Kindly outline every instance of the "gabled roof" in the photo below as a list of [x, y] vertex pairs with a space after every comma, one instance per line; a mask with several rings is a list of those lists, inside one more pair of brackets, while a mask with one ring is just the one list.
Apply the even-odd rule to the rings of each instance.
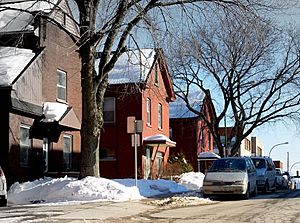
[[31, 51], [33, 50], [24, 49], [12, 47], [0, 47], [0, 86], [11, 86], [14, 81], [22, 72], [29, 63], [31, 62], [35, 55], [36, 54]]
[[[141, 83], [145, 83], [152, 67], [154, 62], [156, 53], [154, 49], [141, 49], [139, 50], [130, 50], [123, 53], [119, 58], [114, 67], [109, 73], [109, 85], [118, 84]], [[96, 70], [98, 71], [97, 66], [98, 68], [99, 59], [96, 62]]]
[[[129, 50], [123, 53], [119, 58], [111, 71], [109, 72], [108, 79], [110, 85], [133, 84], [146, 84], [154, 64], [158, 61], [161, 71], [162, 78], [167, 91], [169, 101], [175, 101], [175, 95], [171, 79], [168, 71], [166, 62], [164, 58], [163, 53], [161, 49], [139, 49], [137, 50]], [[97, 59], [95, 66], [96, 72], [98, 72], [98, 67], [100, 59]]]
[[[170, 114], [170, 118], [192, 118], [197, 117], [199, 116], [188, 109], [184, 100], [179, 97], [177, 97], [176, 101], [171, 103], [170, 102], [169, 108]], [[202, 107], [205, 96], [206, 95], [202, 92], [193, 92], [188, 95], [190, 105], [196, 110], [200, 112]]]
[[34, 20], [34, 15], [31, 13], [38, 12], [50, 13], [59, 0], [53, 0], [41, 1], [37, 0], [31, 1], [32, 0], [27, 1], [9, 0], [2, 0], [0, 8], [0, 32], [8, 32], [29, 31], [33, 31], [33, 26], [32, 24]]

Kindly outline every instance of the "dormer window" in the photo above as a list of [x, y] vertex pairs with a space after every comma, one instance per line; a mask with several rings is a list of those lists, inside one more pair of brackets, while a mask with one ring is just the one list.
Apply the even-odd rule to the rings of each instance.
[[60, 101], [66, 102], [67, 100], [67, 77], [66, 72], [63, 71], [58, 69], [57, 72], [57, 99]]

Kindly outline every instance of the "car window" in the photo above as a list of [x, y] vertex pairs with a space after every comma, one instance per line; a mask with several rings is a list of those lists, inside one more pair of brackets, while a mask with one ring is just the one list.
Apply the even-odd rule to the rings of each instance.
[[209, 168], [209, 172], [234, 172], [245, 171], [246, 169], [246, 164], [244, 159], [221, 159], [214, 161], [210, 169]]
[[253, 163], [255, 167], [255, 168], [259, 169], [266, 168], [266, 163], [264, 159], [254, 159], [256, 158], [252, 159]]

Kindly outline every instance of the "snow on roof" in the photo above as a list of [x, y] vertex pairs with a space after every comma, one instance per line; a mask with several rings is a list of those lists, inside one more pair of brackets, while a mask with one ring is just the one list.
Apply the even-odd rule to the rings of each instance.
[[12, 83], [18, 75], [22, 72], [25, 67], [32, 59], [35, 55], [31, 50], [12, 47], [0, 47], [0, 86], [7, 86], [12, 84]]
[[57, 4], [58, 0], [36, 1], [38, 0], [32, 1], [24, 1], [2, 0], [1, 3], [7, 3], [7, 4], [0, 6], [0, 32], [9, 32], [29, 30], [33, 30], [33, 26], [31, 25], [34, 19], [34, 15], [31, 14], [31, 12], [36, 12], [40, 11], [48, 13], [52, 10], [55, 5]]
[[198, 158], [206, 158], [215, 159], [219, 159], [220, 157], [220, 156], [213, 152], [202, 152], [198, 154]]
[[42, 121], [44, 122], [48, 122], [59, 121], [61, 118], [65, 113], [67, 111], [68, 105], [60, 103], [54, 102], [45, 102], [43, 106], [43, 113], [45, 117]]
[[154, 134], [156, 135], [152, 135], [144, 138], [143, 139], [144, 142], [148, 142], [160, 144], [163, 143], [172, 145], [176, 145], [176, 142], [173, 141], [166, 136], [162, 134]]
[[[169, 108], [170, 114], [170, 118], [191, 118], [199, 116], [188, 109], [185, 102], [179, 97], [177, 97], [176, 101], [171, 103], [170, 102]], [[193, 92], [189, 94], [189, 102], [190, 104], [195, 110], [200, 111], [204, 98], [204, 94], [201, 92]]]
[[[113, 69], [109, 73], [109, 84], [115, 84], [136, 83], [145, 82], [147, 79], [149, 73], [154, 61], [155, 55], [155, 49], [142, 49], [138, 50], [132, 50], [124, 52], [119, 58], [116, 63]], [[99, 60], [96, 60], [96, 70], [98, 73], [98, 68]]]

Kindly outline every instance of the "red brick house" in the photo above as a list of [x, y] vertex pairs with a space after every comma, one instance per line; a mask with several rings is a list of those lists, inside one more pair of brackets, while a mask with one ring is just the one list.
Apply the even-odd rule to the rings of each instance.
[[[213, 152], [213, 137], [206, 125], [204, 121], [198, 116], [194, 113], [189, 110], [186, 106], [182, 99], [177, 98], [176, 102], [170, 105], [170, 125], [171, 139], [177, 142], [176, 148], [172, 149], [172, 154], [174, 155], [183, 154], [188, 162], [190, 162], [194, 169], [194, 171], [198, 171], [205, 172], [212, 160], [219, 157]], [[201, 113], [205, 115], [208, 120], [212, 120], [215, 116], [215, 112], [214, 107], [211, 100], [210, 95], [205, 96], [204, 94], [200, 93], [194, 93], [190, 96], [192, 97], [195, 103], [193, 103], [195, 109], [200, 109]], [[215, 156], [207, 156], [209, 153]]]
[[[0, 164], [4, 170], [9, 184], [18, 181], [30, 180], [48, 174], [75, 171], [79, 171], [80, 135], [81, 105], [80, 80], [80, 60], [76, 48], [76, 40], [78, 33], [75, 25], [67, 15], [71, 15], [70, 10], [66, 1], [59, 1], [59, 6], [54, 10], [53, 5], [48, 2], [22, 1], [18, 3], [10, 3], [7, 7], [19, 9], [29, 9], [34, 14], [12, 10], [1, 11], [0, 16], [2, 22], [0, 28], [0, 100], [2, 104], [0, 111]], [[52, 23], [44, 19], [43, 15], [50, 16], [70, 33], [72, 38]]]
[[114, 68], [109, 75], [109, 87], [106, 92], [104, 106], [104, 116], [105, 124], [101, 135], [100, 150], [100, 176], [110, 178], [121, 178], [134, 177], [135, 169], [134, 150], [131, 140], [132, 135], [127, 133], [127, 117], [134, 116], [136, 120], [142, 120], [143, 131], [140, 135], [140, 145], [138, 149], [137, 161], [138, 165], [138, 174], [140, 178], [158, 178], [162, 175], [167, 163], [170, 147], [174, 147], [176, 143], [169, 139], [169, 102], [174, 101], [175, 97], [172, 85], [162, 51], [158, 49], [144, 49], [138, 50], [128, 51], [122, 54]]

